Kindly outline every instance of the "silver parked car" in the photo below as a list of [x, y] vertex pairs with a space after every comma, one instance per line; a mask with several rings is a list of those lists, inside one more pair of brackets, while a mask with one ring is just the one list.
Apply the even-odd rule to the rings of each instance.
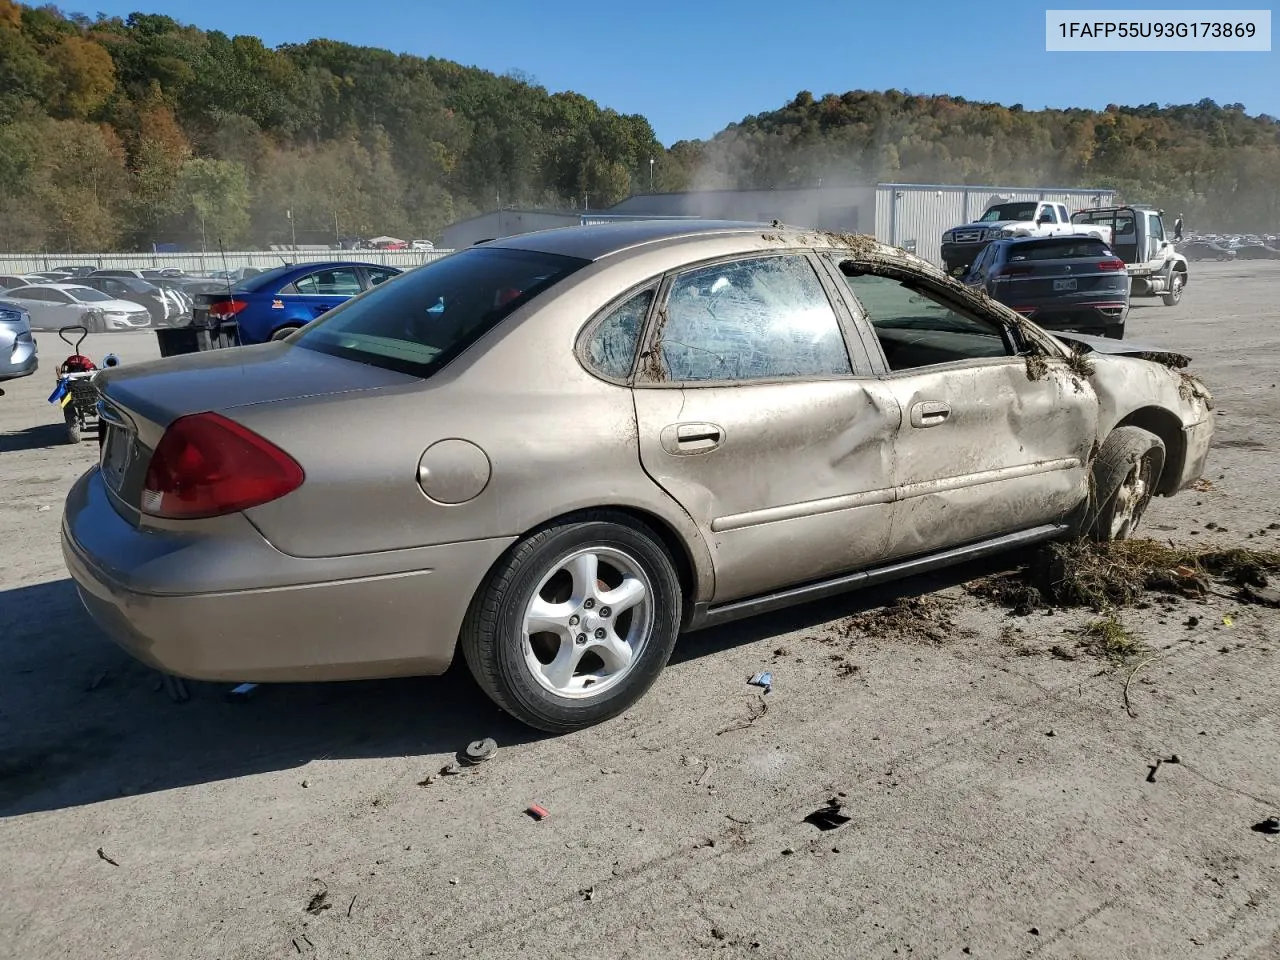
[[117, 299], [96, 289], [72, 283], [47, 283], [19, 287], [6, 293], [7, 298], [19, 303], [30, 312], [32, 328], [56, 330], [67, 326], [82, 325], [91, 333], [150, 327], [151, 315], [146, 307], [133, 302]]
[[190, 313], [190, 308], [185, 305], [183, 295], [166, 290], [154, 282], [126, 276], [107, 276], [94, 274], [77, 280], [78, 284], [96, 289], [114, 299], [136, 303], [148, 309], [154, 326], [162, 326], [171, 321], [175, 321], [185, 312]]
[[37, 345], [32, 334], [27, 310], [18, 302], [0, 299], [0, 382], [21, 378], [35, 373], [38, 368], [38, 354]]
[[187, 677], [226, 681], [309, 681], [443, 673], [459, 646], [481, 686], [509, 713], [542, 730], [566, 731], [616, 715], [640, 698], [664, 667], [681, 632], [1007, 548], [1068, 536], [1127, 538], [1154, 495], [1174, 495], [1202, 474], [1213, 429], [1209, 391], [1153, 348], [1088, 337], [1057, 338], [915, 257], [871, 241], [747, 223], [640, 221], [558, 229], [487, 242], [430, 263], [348, 301], [282, 341], [173, 358], [99, 373], [105, 434], [100, 461], [68, 493], [62, 531], [65, 561], [93, 618], [146, 664]]

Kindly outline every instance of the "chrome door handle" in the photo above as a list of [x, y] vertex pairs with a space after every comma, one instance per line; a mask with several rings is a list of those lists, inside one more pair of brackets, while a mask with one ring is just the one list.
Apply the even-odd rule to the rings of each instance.
[[675, 455], [685, 455], [709, 452], [720, 446], [724, 439], [724, 430], [714, 423], [696, 422], [688, 422], [670, 425], [663, 429], [661, 436], [662, 445], [666, 452]]
[[922, 428], [939, 425], [949, 418], [951, 411], [950, 405], [942, 401], [922, 401], [913, 405], [911, 409], [910, 422], [913, 427]]

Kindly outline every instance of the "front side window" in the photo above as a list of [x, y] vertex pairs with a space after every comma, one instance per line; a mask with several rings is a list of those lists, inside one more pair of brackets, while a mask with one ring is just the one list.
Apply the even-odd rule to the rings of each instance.
[[380, 268], [366, 268], [367, 273], [369, 280], [371, 286], [376, 286], [401, 274], [397, 272]]
[[590, 262], [582, 259], [536, 252], [495, 248], [473, 247], [403, 274], [396, 283], [385, 283], [338, 306], [290, 337], [290, 344], [420, 377], [429, 377], [514, 311]]
[[358, 295], [362, 289], [357, 271], [353, 268], [334, 268], [313, 273], [298, 279], [294, 284], [297, 293], [303, 295], [336, 296], [352, 297]]
[[1001, 325], [993, 321], [962, 311], [924, 284], [865, 274], [846, 275], [847, 282], [875, 332], [890, 370], [897, 371], [960, 361], [1010, 356], [1014, 353]]
[[1050, 205], [1046, 205], [1042, 210], [1040, 215], [1042, 220], [1052, 223], [1058, 223], [1058, 217], [1055, 208]]
[[666, 380], [681, 382], [833, 377], [852, 374], [850, 361], [839, 322], [812, 265], [805, 257], [791, 255], [739, 261], [692, 270], [677, 277], [656, 326], [654, 346]]
[[583, 349], [583, 358], [589, 368], [609, 378], [623, 380], [630, 376], [644, 322], [655, 295], [655, 290], [651, 288], [637, 293], [607, 312], [594, 326], [585, 338]]

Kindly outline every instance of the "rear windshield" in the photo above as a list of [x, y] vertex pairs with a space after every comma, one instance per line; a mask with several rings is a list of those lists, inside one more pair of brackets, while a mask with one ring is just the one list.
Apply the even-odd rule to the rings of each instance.
[[513, 311], [590, 262], [580, 259], [529, 251], [473, 247], [398, 276], [394, 282], [382, 284], [328, 312], [289, 339], [295, 345], [425, 378], [445, 365]]
[[1109, 258], [1113, 256], [1112, 252], [1106, 244], [1099, 240], [1086, 240], [1065, 238], [1016, 245], [1011, 248], [1009, 258], [1010, 262], [1084, 258]]

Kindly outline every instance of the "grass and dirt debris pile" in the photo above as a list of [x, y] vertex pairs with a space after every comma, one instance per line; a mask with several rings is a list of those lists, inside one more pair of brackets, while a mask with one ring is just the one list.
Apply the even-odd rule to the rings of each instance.
[[956, 623], [957, 602], [950, 598], [934, 594], [915, 597], [902, 597], [890, 605], [850, 616], [836, 623], [836, 630], [844, 639], [874, 638], [936, 646], [947, 643], [966, 633]]
[[1136, 605], [1150, 592], [1195, 598], [1208, 593], [1215, 582], [1240, 589], [1242, 600], [1252, 600], [1257, 588], [1267, 587], [1270, 577], [1280, 572], [1280, 551], [1178, 547], [1144, 538], [1107, 544], [1087, 542], [1054, 543], [1036, 552], [1029, 563], [1016, 571], [968, 584], [969, 593], [1023, 614], [1046, 607], [1086, 608], [1099, 612]]

